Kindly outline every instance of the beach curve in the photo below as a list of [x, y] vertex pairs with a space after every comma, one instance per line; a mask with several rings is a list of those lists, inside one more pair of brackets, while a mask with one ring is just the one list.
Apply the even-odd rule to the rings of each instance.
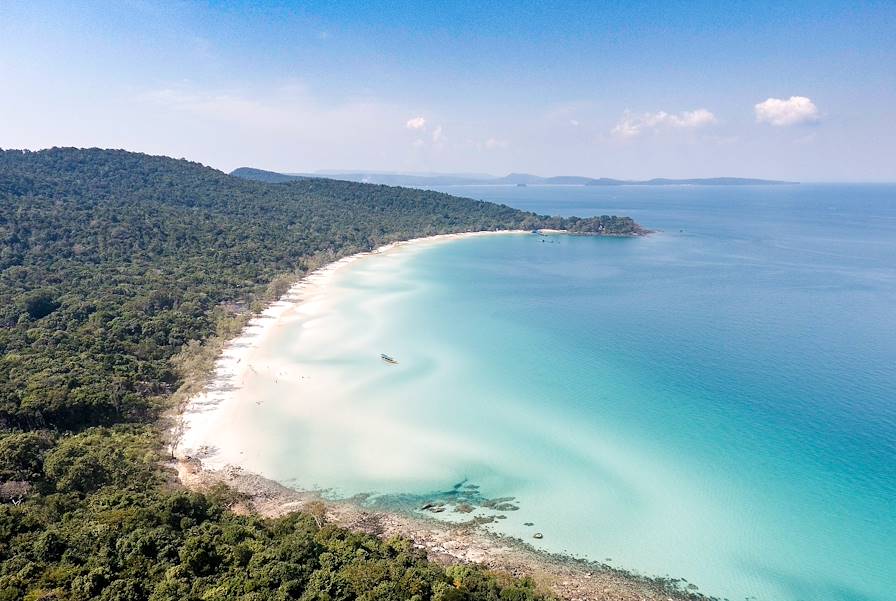
[[[182, 483], [190, 489], [203, 490], [221, 482], [245, 495], [252, 510], [268, 517], [274, 517], [300, 509], [323, 498], [318, 490], [296, 490], [246, 469], [238, 460], [221, 452], [234, 446], [233, 433], [215, 429], [214, 421], [228, 421], [229, 413], [242, 403], [253, 402], [238, 394], [247, 380], [260, 372], [277, 370], [282, 366], [252, 364], [253, 353], [281, 327], [301, 317], [302, 309], [321, 301], [317, 294], [337, 272], [359, 260], [391, 252], [410, 245], [419, 246], [474, 236], [502, 234], [530, 234], [528, 230], [502, 230], [438, 235], [391, 243], [373, 250], [344, 257], [309, 273], [260, 313], [249, 320], [239, 336], [227, 342], [215, 363], [213, 374], [204, 389], [190, 398], [183, 407], [174, 446], [175, 468]], [[362, 503], [363, 497], [335, 501], [326, 499], [329, 520], [341, 526], [385, 537], [398, 536], [409, 538], [433, 559], [444, 563], [471, 562], [517, 576], [530, 575], [560, 597], [571, 599], [633, 599], [706, 598], [698, 593], [684, 589], [680, 580], [645, 577], [603, 564], [575, 559], [538, 550], [517, 538], [485, 531], [475, 519], [458, 523], [395, 511], [373, 511]], [[287, 378], [291, 375], [281, 368], [275, 376]]]

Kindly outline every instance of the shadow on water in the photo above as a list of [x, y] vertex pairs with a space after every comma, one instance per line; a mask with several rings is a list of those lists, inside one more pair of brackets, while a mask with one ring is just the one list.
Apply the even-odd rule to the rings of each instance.
[[375, 495], [369, 494], [355, 496], [354, 500], [361, 502], [364, 506], [378, 509], [408, 513], [426, 512], [432, 514], [470, 514], [476, 511], [486, 515], [476, 516], [479, 523], [489, 523], [499, 519], [505, 519], [507, 512], [518, 511], [519, 505], [514, 497], [504, 497], [490, 498], [481, 494], [479, 485], [473, 484], [466, 479], [453, 485], [450, 489], [421, 494], [400, 493]]

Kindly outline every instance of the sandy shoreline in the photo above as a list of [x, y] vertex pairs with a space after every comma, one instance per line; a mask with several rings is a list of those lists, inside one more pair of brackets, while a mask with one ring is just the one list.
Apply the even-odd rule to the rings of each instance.
[[[410, 246], [418, 247], [464, 238], [495, 235], [517, 235], [530, 234], [529, 230], [501, 230], [436, 235], [386, 244], [372, 251], [358, 253], [337, 260], [309, 273], [291, 287], [287, 292], [258, 315], [251, 318], [238, 337], [228, 341], [214, 364], [212, 375], [202, 391], [189, 399], [182, 408], [175, 436], [174, 453], [177, 458], [201, 459], [206, 468], [221, 469], [229, 464], [219, 456], [219, 449], [234, 445], [234, 440], [220, 440], [221, 432], [215, 432], [209, 420], [210, 413], [232, 410], [238, 402], [247, 401], [239, 398], [239, 391], [249, 379], [262, 373], [273, 371], [268, 366], [253, 362], [253, 354], [286, 323], [301, 316], [300, 312], [305, 304], [314, 302], [315, 293], [340, 270], [360, 260], [389, 253]], [[204, 441], [214, 438], [219, 446], [213, 448]]]
[[[261, 313], [251, 319], [238, 337], [228, 342], [216, 361], [212, 377], [205, 389], [186, 403], [177, 429], [174, 466], [182, 483], [190, 489], [201, 490], [217, 483], [224, 483], [246, 496], [251, 509], [271, 518], [302, 508], [307, 502], [320, 500], [319, 493], [297, 491], [255, 474], [222, 458], [218, 448], [204, 443], [213, 438], [222, 449], [232, 444], [210, 425], [212, 412], [224, 412], [248, 400], [239, 398], [240, 385], [257, 369], [252, 364], [253, 352], [264, 344], [265, 339], [293, 318], [318, 287], [339, 270], [361, 259], [385, 253], [409, 245], [422, 245], [475, 236], [503, 234], [529, 234], [524, 230], [447, 234], [388, 244], [375, 250], [342, 258], [307, 275]], [[410, 539], [434, 560], [445, 563], [472, 562], [519, 576], [530, 575], [562, 598], [614, 600], [700, 598], [697, 594], [687, 592], [674, 582], [644, 578], [604, 565], [575, 560], [538, 551], [521, 541], [487, 532], [472, 521], [459, 524], [441, 521], [430, 517], [372, 510], [357, 500], [327, 501], [329, 520], [342, 526], [386, 537], [399, 535]]]

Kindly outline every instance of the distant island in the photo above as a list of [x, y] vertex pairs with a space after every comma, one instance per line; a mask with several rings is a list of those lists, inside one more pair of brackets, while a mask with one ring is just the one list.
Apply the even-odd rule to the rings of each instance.
[[419, 174], [388, 172], [352, 172], [326, 171], [314, 173], [302, 173], [288, 174], [241, 166], [230, 174], [241, 178], [272, 183], [281, 183], [298, 179], [318, 178], [397, 186], [418, 187], [460, 185], [512, 185], [523, 187], [530, 185], [612, 186], [632, 185], [661, 186], [677, 185], [710, 186], [793, 185], [799, 182], [750, 178], [726, 177], [677, 179], [663, 178], [655, 178], [647, 180], [627, 180], [608, 178], [594, 178], [582, 176], [559, 176], [545, 177], [523, 173], [512, 173], [505, 176], [494, 176], [479, 174]]

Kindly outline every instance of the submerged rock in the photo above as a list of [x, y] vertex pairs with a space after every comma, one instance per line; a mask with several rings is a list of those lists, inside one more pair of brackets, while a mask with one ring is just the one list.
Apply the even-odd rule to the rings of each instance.
[[537, 532], [533, 534], [533, 538], [537, 539], [541, 539], [543, 538], [543, 534], [541, 532]]
[[482, 506], [490, 508], [495, 508], [499, 505], [503, 504], [508, 503], [515, 500], [515, 497], [500, 497], [493, 499], [487, 499], [482, 502]]
[[495, 522], [495, 518], [492, 516], [475, 516], [468, 522], [472, 525], [485, 525], [490, 524]]

